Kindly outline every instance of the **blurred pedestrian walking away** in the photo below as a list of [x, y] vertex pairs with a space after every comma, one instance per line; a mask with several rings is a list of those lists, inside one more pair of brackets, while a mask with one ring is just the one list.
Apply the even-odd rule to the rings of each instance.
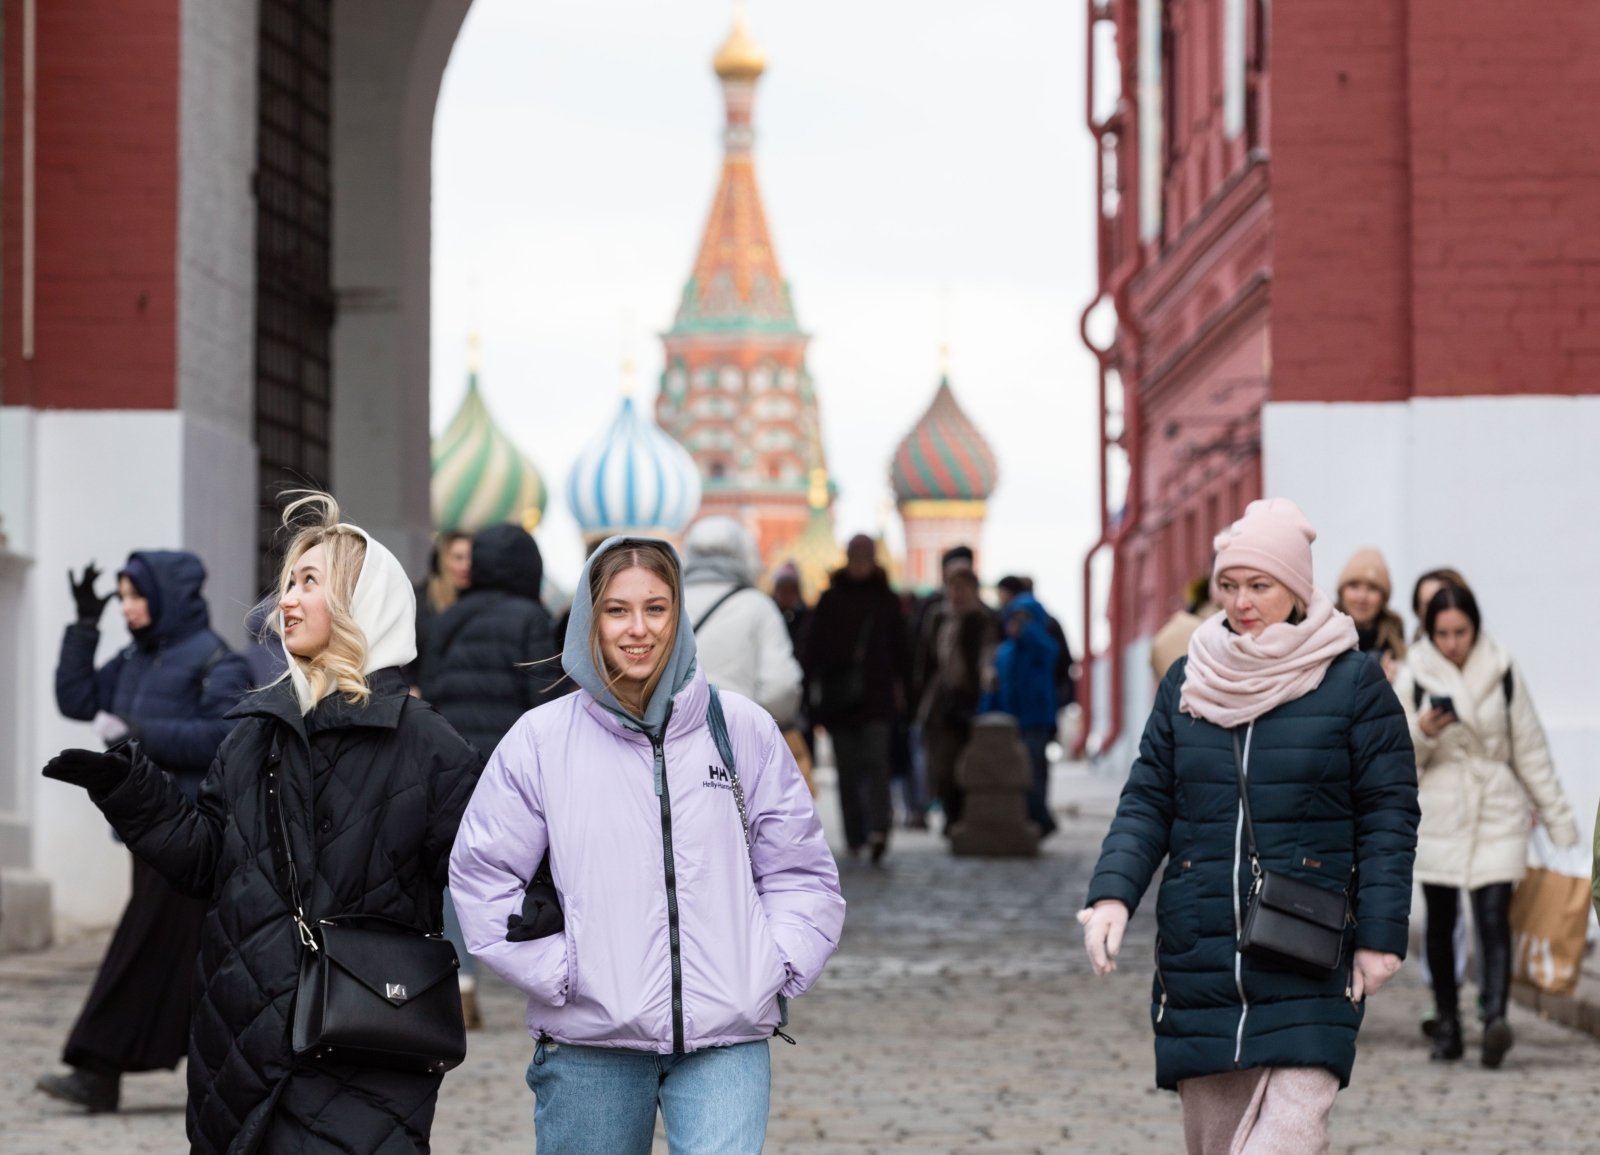
[[[536, 541], [520, 524], [502, 524], [484, 528], [471, 539], [472, 583], [431, 625], [423, 671], [422, 695], [476, 750], [483, 761], [522, 715], [553, 696], [560, 674], [550, 615], [539, 599], [544, 564]], [[473, 961], [462, 939], [449, 894], [445, 893], [443, 910], [446, 934], [460, 954], [459, 982], [466, 1025], [472, 1030], [481, 1025]]]
[[663, 540], [621, 537], [602, 543], [579, 576], [562, 663], [580, 689], [523, 717], [494, 751], [451, 854], [451, 886], [469, 943], [481, 960], [528, 996], [528, 1025], [535, 1042], [526, 1080], [535, 1097], [534, 1132], [541, 1155], [649, 1155], [659, 1109], [673, 1153], [760, 1152], [765, 1137], [770, 1094], [769, 1040], [783, 1028], [786, 999], [806, 992], [836, 947], [845, 915], [835, 867], [808, 792], [771, 715], [740, 694], [715, 689], [700, 669], [677, 556]]
[[[773, 598], [781, 613], [790, 638], [792, 651], [798, 661], [804, 653], [805, 639], [810, 624], [811, 608], [804, 599], [798, 567], [791, 561], [778, 568], [773, 577]], [[802, 667], [801, 695], [793, 721], [784, 728], [784, 736], [813, 796], [816, 792], [813, 771], [815, 760], [815, 738], [808, 705], [804, 672]]]
[[[1152, 991], [1157, 1084], [1180, 1093], [1189, 1155], [1247, 1152], [1325, 1155], [1334, 1095], [1351, 1077], [1364, 1001], [1398, 970], [1406, 947], [1418, 815], [1413, 752], [1401, 708], [1376, 659], [1356, 652], [1356, 627], [1312, 581], [1312, 528], [1292, 501], [1252, 501], [1242, 518], [1218, 537], [1213, 586], [1225, 610], [1195, 631], [1187, 654], [1164, 678], [1079, 917], [1096, 974], [1114, 969], [1126, 924], [1159, 864], [1167, 860], [1157, 899], [1156, 973]], [[1290, 958], [1247, 939], [1241, 927], [1266, 926], [1285, 886], [1317, 924], [1293, 923], [1279, 945], [1295, 951], [1316, 934], [1334, 948], [1321, 959]], [[1270, 911], [1259, 923], [1244, 920], [1261, 909]]]
[[302, 928], [336, 916], [379, 916], [417, 932], [438, 933], [448, 852], [478, 772], [478, 756], [435, 710], [409, 696], [401, 668], [415, 656], [415, 593], [396, 557], [360, 529], [339, 521], [336, 502], [318, 493], [289, 504], [284, 523], [294, 530], [280, 577], [277, 620], [290, 663], [287, 677], [245, 698], [232, 713], [238, 719], [193, 801], [134, 743], [104, 754], [70, 749], [51, 761], [44, 775], [84, 787], [133, 850], [177, 887], [207, 903], [187, 1064], [187, 1129], [193, 1155], [426, 1152], [441, 1075], [359, 1065], [293, 1050], [290, 1027], [305, 951]]
[[768, 712], [781, 727], [792, 727], [800, 703], [801, 671], [783, 614], [774, 600], [754, 586], [761, 566], [754, 541], [749, 532], [731, 517], [714, 516], [701, 519], [689, 531], [684, 541], [684, 606], [692, 624], [698, 658], [709, 680], [721, 687], [745, 695]]
[[942, 599], [933, 610], [927, 628], [930, 641], [923, 663], [923, 687], [916, 714], [926, 759], [929, 794], [938, 800], [944, 815], [944, 831], [947, 837], [962, 818], [963, 796], [954, 774], [958, 757], [970, 738], [972, 722], [991, 679], [999, 631], [994, 616], [979, 598], [979, 579], [972, 569], [963, 564], [947, 568]]
[[994, 710], [1014, 717], [1030, 759], [1033, 779], [1027, 800], [1028, 817], [1039, 829], [1041, 839], [1052, 835], [1058, 826], [1048, 807], [1049, 768], [1048, 747], [1056, 737], [1059, 700], [1056, 679], [1061, 647], [1048, 629], [1048, 614], [1032, 593], [1022, 592], [1007, 599], [1001, 615], [1004, 640], [1000, 642], [994, 661], [994, 688], [982, 705], [983, 712]]
[[[57, 704], [64, 716], [91, 723], [107, 746], [137, 738], [147, 757], [192, 798], [232, 724], [224, 717], [251, 685], [248, 665], [212, 630], [202, 590], [206, 574], [201, 558], [183, 551], [144, 551], [131, 554], [115, 582], [123, 616], [134, 641], [96, 671], [93, 663], [100, 636], [97, 622], [112, 595], [96, 593], [98, 572], [92, 562], [71, 585], [78, 619], [65, 630], [56, 673]], [[174, 1068], [187, 1050], [194, 966], [206, 904], [173, 889], [158, 872], [136, 857], [132, 859], [132, 891], [85, 1004], [62, 1052], [71, 1073], [45, 1075], [37, 1083], [39, 1090], [97, 1112], [117, 1110], [123, 1073]]]
[[1381, 553], [1373, 548], [1363, 548], [1352, 556], [1339, 577], [1336, 604], [1337, 608], [1351, 617], [1358, 630], [1358, 648], [1364, 653], [1377, 653], [1386, 675], [1392, 684], [1407, 653], [1404, 622], [1389, 606], [1392, 584], [1387, 564]]
[[1575, 818], [1562, 791], [1529, 690], [1509, 654], [1484, 632], [1475, 595], [1460, 586], [1443, 585], [1433, 594], [1424, 611], [1424, 638], [1413, 646], [1396, 688], [1406, 712], [1417, 754], [1421, 818], [1416, 864], [1428, 911], [1427, 955], [1436, 1011], [1431, 1058], [1457, 1060], [1465, 1053], [1458, 1004], [1459, 981], [1454, 942], [1459, 890], [1469, 891], [1478, 943], [1478, 968], [1484, 1020], [1481, 1061], [1484, 1067], [1499, 1068], [1514, 1039], [1508, 1021], [1512, 940], [1509, 916], [1513, 886], [1525, 874], [1531, 811], [1543, 821], [1557, 846], [1576, 846], [1580, 838]]
[[868, 846], [873, 862], [880, 861], [887, 849], [892, 813], [889, 784], [891, 728], [898, 714], [905, 710], [909, 658], [905, 622], [886, 573], [876, 562], [876, 543], [866, 535], [855, 535], [846, 546], [846, 566], [836, 571], [814, 609], [803, 658], [813, 721], [827, 729], [833, 743], [848, 852], [853, 856]]

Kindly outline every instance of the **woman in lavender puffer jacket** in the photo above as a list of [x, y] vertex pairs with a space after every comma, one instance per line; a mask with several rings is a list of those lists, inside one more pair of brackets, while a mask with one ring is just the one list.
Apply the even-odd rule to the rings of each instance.
[[[452, 857], [450, 883], [468, 946], [479, 959], [528, 995], [528, 1027], [537, 1044], [526, 1078], [536, 1097], [535, 1132], [540, 1152], [648, 1155], [659, 1105], [673, 1155], [760, 1152], [765, 1133], [770, 1087], [768, 1041], [781, 1027], [783, 1001], [809, 988], [837, 945], [844, 913], [837, 872], [806, 786], [775, 723], [762, 709], [732, 692], [720, 696], [735, 765], [727, 766], [709, 725], [710, 687], [697, 668], [677, 555], [664, 541], [614, 537], [594, 552], [579, 579], [562, 662], [580, 690], [523, 715], [494, 751], [461, 824]], [[548, 850], [551, 884], [538, 868]]]

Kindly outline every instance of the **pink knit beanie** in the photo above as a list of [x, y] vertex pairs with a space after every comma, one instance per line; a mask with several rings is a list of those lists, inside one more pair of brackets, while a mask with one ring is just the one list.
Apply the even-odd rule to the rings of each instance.
[[1252, 501], [1247, 507], [1243, 517], [1214, 539], [1216, 558], [1213, 570], [1213, 585], [1220, 572], [1233, 567], [1245, 567], [1266, 573], [1286, 586], [1304, 606], [1311, 603], [1314, 585], [1311, 546], [1317, 534], [1297, 505], [1284, 497]]

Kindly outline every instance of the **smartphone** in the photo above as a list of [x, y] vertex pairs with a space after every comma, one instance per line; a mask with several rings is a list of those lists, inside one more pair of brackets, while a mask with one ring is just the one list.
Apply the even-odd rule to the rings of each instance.
[[1456, 712], [1453, 704], [1453, 700], [1450, 696], [1436, 695], [1430, 695], [1430, 704], [1434, 710], [1454, 716]]

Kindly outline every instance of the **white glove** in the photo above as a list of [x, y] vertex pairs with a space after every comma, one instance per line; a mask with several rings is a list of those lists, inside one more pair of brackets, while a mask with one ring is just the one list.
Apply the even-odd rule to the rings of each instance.
[[109, 746], [120, 741], [128, 735], [129, 727], [123, 719], [106, 711], [98, 711], [93, 719], [91, 724], [101, 740]]
[[1092, 908], [1079, 911], [1076, 918], [1083, 928], [1085, 947], [1096, 976], [1102, 976], [1116, 970], [1116, 958], [1120, 951], [1124, 934], [1130, 916], [1127, 906], [1117, 900], [1102, 900]]

